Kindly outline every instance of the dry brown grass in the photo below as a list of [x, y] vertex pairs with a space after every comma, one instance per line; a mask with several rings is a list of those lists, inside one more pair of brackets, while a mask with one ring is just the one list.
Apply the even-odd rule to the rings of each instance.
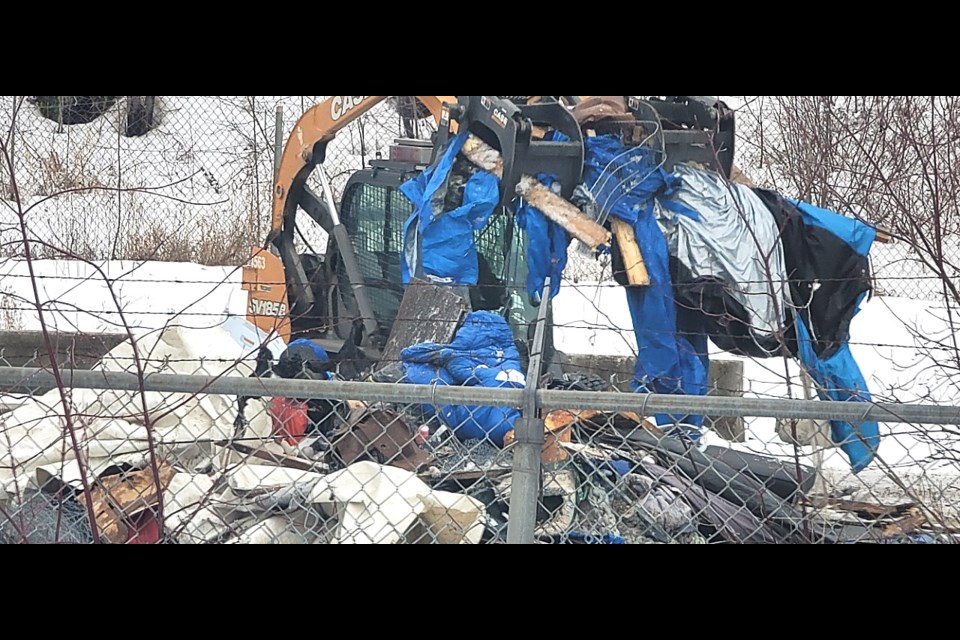
[[198, 219], [193, 227], [172, 228], [167, 224], [155, 222], [128, 228], [122, 232], [118, 247], [117, 259], [144, 261], [189, 262], [212, 266], [240, 266], [249, 258], [251, 247], [262, 244], [257, 215], [251, 214], [231, 225], [208, 218]]

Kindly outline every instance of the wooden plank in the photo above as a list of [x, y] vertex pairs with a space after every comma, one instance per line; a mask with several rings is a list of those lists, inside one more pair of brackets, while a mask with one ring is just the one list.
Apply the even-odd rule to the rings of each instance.
[[865, 520], [879, 520], [892, 517], [899, 517], [907, 515], [918, 506], [912, 503], [908, 503], [890, 506], [886, 506], [857, 501], [836, 499], [828, 499], [824, 503], [817, 505], [835, 509], [839, 511], [851, 513]]
[[[128, 541], [129, 535], [128, 519], [137, 514], [159, 505], [161, 497], [157, 490], [157, 483], [151, 467], [140, 471], [128, 472], [96, 480], [90, 491], [98, 530], [103, 537], [113, 544], [122, 544]], [[161, 488], [165, 490], [176, 471], [164, 463], [160, 463], [158, 468]], [[85, 502], [82, 496], [79, 501]]]
[[400, 352], [405, 348], [428, 342], [447, 344], [452, 341], [469, 307], [468, 302], [449, 287], [434, 284], [418, 279], [412, 279], [406, 288], [395, 320], [380, 360], [381, 366], [400, 362]]
[[[609, 244], [611, 237], [611, 233], [584, 214], [575, 206], [543, 185], [532, 176], [523, 175], [516, 188], [516, 194], [526, 199], [549, 219], [558, 224], [566, 230], [575, 238], [595, 251], [599, 246]], [[469, 136], [461, 152], [466, 158], [481, 168], [501, 178], [503, 174], [502, 154], [474, 136]]]
[[911, 535], [918, 529], [927, 523], [927, 518], [921, 513], [919, 509], [911, 509], [909, 516], [886, 527], [883, 531], [884, 538], [894, 538]]
[[637, 243], [634, 229], [627, 223], [617, 218], [612, 218], [612, 225], [623, 260], [628, 280], [631, 286], [647, 286], [651, 284], [650, 277], [645, 265], [640, 249]]
[[754, 182], [738, 165], [734, 164], [731, 171], [730, 181], [752, 189], [757, 186]]
[[586, 216], [576, 207], [543, 185], [537, 180], [530, 176], [523, 176], [517, 186], [516, 193], [542, 212], [545, 216], [565, 229], [575, 238], [593, 250], [610, 243], [611, 233]]
[[275, 464], [280, 467], [303, 471], [318, 473], [329, 473], [330, 469], [329, 465], [297, 457], [274, 453], [266, 450], [256, 448], [233, 441], [220, 441], [215, 444], [258, 459]]

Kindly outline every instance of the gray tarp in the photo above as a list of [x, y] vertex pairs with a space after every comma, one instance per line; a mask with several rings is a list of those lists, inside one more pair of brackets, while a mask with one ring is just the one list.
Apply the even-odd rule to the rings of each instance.
[[683, 180], [683, 185], [674, 199], [700, 214], [700, 221], [669, 211], [659, 204], [655, 208], [657, 220], [667, 239], [670, 253], [691, 271], [694, 278], [717, 278], [729, 285], [731, 296], [746, 309], [755, 333], [762, 338], [774, 333], [780, 325], [776, 309], [779, 304], [781, 319], [788, 294], [785, 264], [777, 222], [762, 201], [748, 188], [724, 181], [719, 175], [680, 165], [674, 170]]

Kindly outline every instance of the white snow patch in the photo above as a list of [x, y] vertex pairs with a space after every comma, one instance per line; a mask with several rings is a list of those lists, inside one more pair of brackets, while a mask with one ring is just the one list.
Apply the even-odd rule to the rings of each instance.
[[[880, 297], [867, 301], [851, 326], [851, 349], [877, 402], [948, 404], [954, 402], [958, 395], [958, 380], [950, 371], [949, 350], [931, 352], [927, 341], [937, 338], [951, 346], [946, 312], [937, 304], [917, 300]], [[566, 284], [554, 302], [556, 349], [568, 353], [637, 357], [632, 322], [623, 289], [610, 283]], [[890, 423], [881, 425], [882, 440], [879, 457], [883, 464], [899, 475], [930, 482], [931, 478], [944, 485], [959, 484], [960, 470], [957, 463], [932, 460], [931, 456], [947, 454], [960, 439], [960, 428]], [[782, 358], [759, 360], [734, 356], [717, 350], [711, 344], [711, 356], [718, 359], [743, 360], [746, 398], [789, 398], [787, 375], [794, 398], [804, 398], [799, 366], [793, 360], [786, 364]], [[779, 439], [773, 419], [750, 419], [748, 423], [748, 442], [730, 445], [711, 432], [706, 439], [710, 443], [790, 459], [794, 458], [794, 448]], [[870, 475], [864, 472], [858, 480], [851, 476], [848, 461], [838, 448], [824, 452], [823, 466], [836, 482], [846, 481], [860, 487]], [[812, 447], [800, 450], [803, 464], [814, 464]], [[876, 465], [867, 470], [874, 474], [884, 472]]]
[[0, 327], [23, 331], [40, 330], [37, 300], [32, 283], [36, 283], [40, 305], [49, 330], [63, 332], [104, 333], [126, 333], [128, 328], [136, 335], [161, 329], [172, 323], [189, 328], [202, 328], [219, 326], [232, 317], [245, 318], [247, 294], [241, 290], [241, 269], [234, 267], [205, 267], [192, 264], [112, 261], [93, 262], [41, 260], [33, 261], [34, 276], [31, 280], [27, 263], [22, 260], [0, 260], [1, 318], [8, 318], [16, 326]]

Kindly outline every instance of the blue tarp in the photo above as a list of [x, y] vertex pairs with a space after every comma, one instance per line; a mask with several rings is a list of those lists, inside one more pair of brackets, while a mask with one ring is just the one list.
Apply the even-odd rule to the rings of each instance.
[[804, 222], [825, 229], [848, 244], [859, 254], [864, 257], [868, 256], [876, 237], [877, 233], [875, 229], [855, 219], [806, 203], [793, 200], [792, 202], [799, 210], [803, 216]]
[[[427, 385], [478, 386], [493, 388], [523, 388], [525, 379], [521, 371], [520, 357], [509, 326], [503, 318], [490, 312], [474, 312], [468, 315], [452, 343], [445, 345], [426, 343], [405, 349], [400, 353], [406, 383]], [[488, 439], [501, 447], [505, 435], [513, 429], [520, 412], [511, 408], [464, 406], [440, 406], [438, 414], [443, 423], [451, 429], [460, 440]], [[424, 406], [428, 414], [434, 414], [434, 407]]]
[[[563, 273], [566, 267], [571, 236], [561, 226], [546, 218], [540, 210], [522, 200], [516, 214], [517, 226], [526, 232], [527, 262], [528, 271], [526, 284], [529, 296], [535, 306], [539, 305], [543, 298], [546, 277], [551, 276], [552, 298], [560, 292]], [[536, 178], [548, 188], [556, 182], [555, 177], [540, 173]]]
[[[695, 336], [696, 346], [677, 330], [677, 315], [669, 266], [669, 253], [667, 243], [654, 215], [655, 198], [661, 198], [661, 205], [679, 214], [697, 218], [697, 213], [668, 199], [680, 187], [680, 179], [658, 166], [655, 152], [645, 147], [625, 148], [617, 137], [608, 135], [585, 139], [586, 158], [584, 178], [601, 209], [633, 226], [638, 244], [651, 280], [651, 286], [626, 288], [626, 293], [635, 331], [638, 349], [638, 357], [632, 387], [639, 392], [670, 394], [705, 395], [709, 386], [705, 354], [705, 339]], [[657, 422], [663, 425], [681, 422], [700, 427], [703, 422], [702, 416], [674, 416], [658, 415]]]
[[[796, 323], [800, 359], [805, 368], [819, 385], [819, 394], [822, 400], [862, 402], [873, 402], [864, 378], [850, 350], [849, 344], [845, 344], [830, 358], [820, 359], [814, 351], [809, 333], [803, 321], [798, 317]], [[831, 421], [832, 440], [840, 446], [849, 459], [854, 473], [858, 473], [867, 467], [873, 461], [880, 444], [879, 426], [877, 422], [865, 422], [856, 427], [847, 422]]]
[[[822, 400], [864, 402], [869, 403], [873, 401], [864, 377], [846, 341], [833, 356], [823, 359], [817, 356], [812, 344], [809, 330], [798, 315], [796, 325], [800, 361], [819, 386], [819, 394]], [[807, 203], [793, 201], [803, 216], [805, 223], [823, 228], [848, 244], [861, 256], [867, 257], [876, 238], [876, 230], [859, 221]], [[880, 442], [879, 426], [877, 422], [866, 422], [856, 426], [842, 421], [831, 421], [832, 439], [839, 445], [850, 460], [854, 473], [858, 473], [867, 467], [875, 458]], [[856, 313], [867, 294], [862, 294], [857, 303]]]
[[418, 275], [434, 282], [455, 285], [477, 285], [479, 277], [479, 267], [474, 233], [485, 226], [499, 201], [499, 180], [489, 172], [479, 171], [467, 180], [462, 206], [450, 211], [442, 211], [448, 183], [456, 158], [467, 138], [467, 132], [463, 132], [450, 141], [449, 145], [436, 162], [416, 178], [402, 185], [400, 189], [414, 205], [415, 210], [404, 226], [404, 249], [401, 263], [403, 283], [408, 284], [411, 278]]
[[330, 361], [329, 355], [323, 347], [308, 339], [298, 339], [293, 341], [288, 345], [288, 349], [302, 348], [306, 351], [309, 350], [315, 360], [322, 363], [325, 363]]

